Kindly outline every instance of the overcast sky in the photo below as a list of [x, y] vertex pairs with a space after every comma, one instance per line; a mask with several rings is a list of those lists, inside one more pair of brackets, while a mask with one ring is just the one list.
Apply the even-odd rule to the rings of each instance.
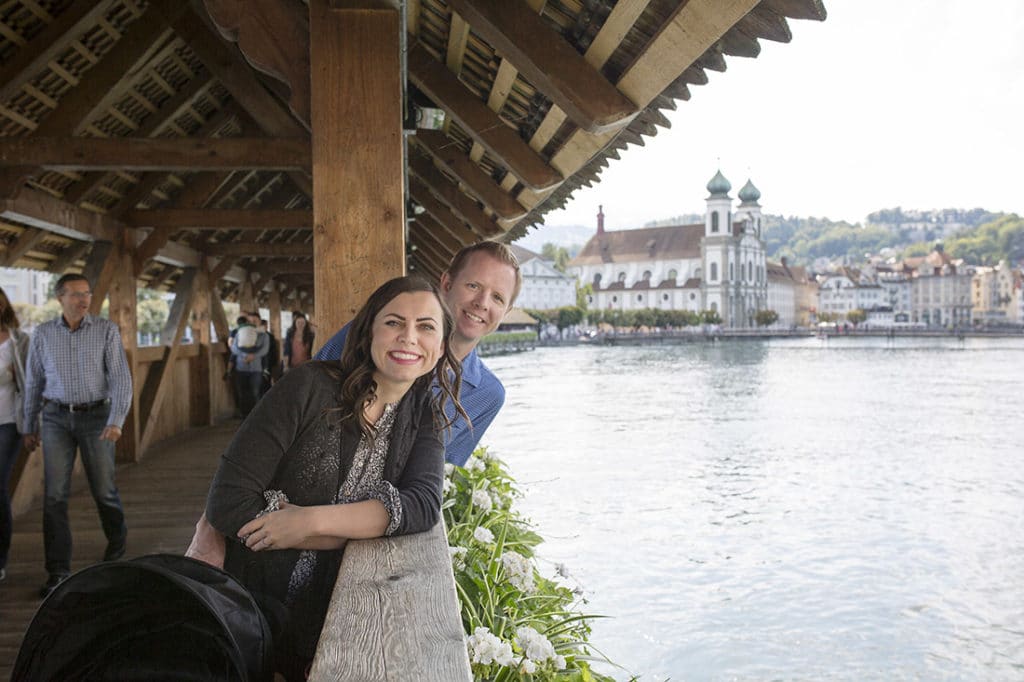
[[761, 192], [764, 212], [862, 222], [869, 212], [882, 208], [981, 208], [1024, 214], [1024, 0], [824, 0], [829, 18], [824, 22], [790, 20], [793, 38], [789, 45], [763, 41], [758, 59], [726, 57], [728, 69], [723, 73], [708, 71], [709, 84], [691, 87], [691, 99], [668, 114], [673, 127], [629, 150], [603, 172], [599, 185], [578, 190], [566, 209], [547, 213], [546, 225], [594, 224], [599, 203], [604, 205], [607, 229], [639, 227], [648, 221], [704, 211], [705, 185], [719, 167], [733, 185], [733, 197], [749, 176]]

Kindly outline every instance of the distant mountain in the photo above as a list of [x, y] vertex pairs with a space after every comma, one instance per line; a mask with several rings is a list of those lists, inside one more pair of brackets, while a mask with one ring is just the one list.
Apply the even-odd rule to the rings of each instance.
[[532, 229], [523, 237], [513, 243], [536, 253], [541, 253], [544, 243], [551, 243], [564, 248], [569, 252], [570, 257], [576, 254], [596, 232], [596, 228], [580, 225], [542, 225], [537, 229]]

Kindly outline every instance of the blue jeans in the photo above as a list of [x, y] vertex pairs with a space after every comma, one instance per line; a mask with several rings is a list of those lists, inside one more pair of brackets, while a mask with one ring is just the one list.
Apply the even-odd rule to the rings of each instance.
[[9, 489], [10, 476], [19, 453], [21, 440], [15, 423], [0, 424], [0, 569], [5, 568], [7, 564], [12, 536], [12, 514]]
[[80, 449], [83, 466], [108, 542], [123, 542], [127, 532], [122, 504], [115, 483], [115, 446], [112, 441], [100, 440], [99, 436], [106, 426], [109, 415], [109, 405], [102, 405], [87, 411], [72, 413], [49, 402], [43, 407], [41, 432], [44, 457], [44, 487], [45, 491], [43, 523], [45, 566], [49, 574], [70, 574], [72, 541], [68, 515], [68, 501], [76, 448]]
[[262, 371], [248, 372], [250, 371], [240, 371], [236, 369], [234, 373], [235, 383], [239, 408], [243, 418], [247, 417], [252, 410], [259, 399], [263, 378]]

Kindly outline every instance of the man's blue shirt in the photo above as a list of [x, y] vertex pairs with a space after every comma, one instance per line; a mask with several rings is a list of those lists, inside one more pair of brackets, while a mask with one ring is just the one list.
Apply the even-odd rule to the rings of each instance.
[[[472, 428], [461, 417], [457, 417], [449, 433], [444, 433], [446, 452], [446, 461], [459, 466], [465, 465], [480, 439], [503, 405], [505, 397], [504, 387], [494, 374], [483, 364], [475, 349], [462, 362], [462, 386], [460, 394], [460, 403], [472, 422]], [[315, 356], [315, 360], [336, 361], [340, 359], [350, 324], [346, 325], [323, 345]], [[450, 418], [456, 414], [450, 402], [446, 407], [446, 413]]]

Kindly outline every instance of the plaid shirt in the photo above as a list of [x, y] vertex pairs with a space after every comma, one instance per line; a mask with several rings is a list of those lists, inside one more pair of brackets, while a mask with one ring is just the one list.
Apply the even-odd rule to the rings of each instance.
[[89, 403], [110, 398], [111, 404], [108, 425], [122, 426], [132, 402], [132, 380], [117, 325], [106, 319], [87, 314], [76, 331], [72, 331], [62, 316], [39, 325], [32, 335], [27, 364], [24, 408], [26, 429], [30, 432], [38, 432], [39, 418], [43, 399], [69, 404]]

